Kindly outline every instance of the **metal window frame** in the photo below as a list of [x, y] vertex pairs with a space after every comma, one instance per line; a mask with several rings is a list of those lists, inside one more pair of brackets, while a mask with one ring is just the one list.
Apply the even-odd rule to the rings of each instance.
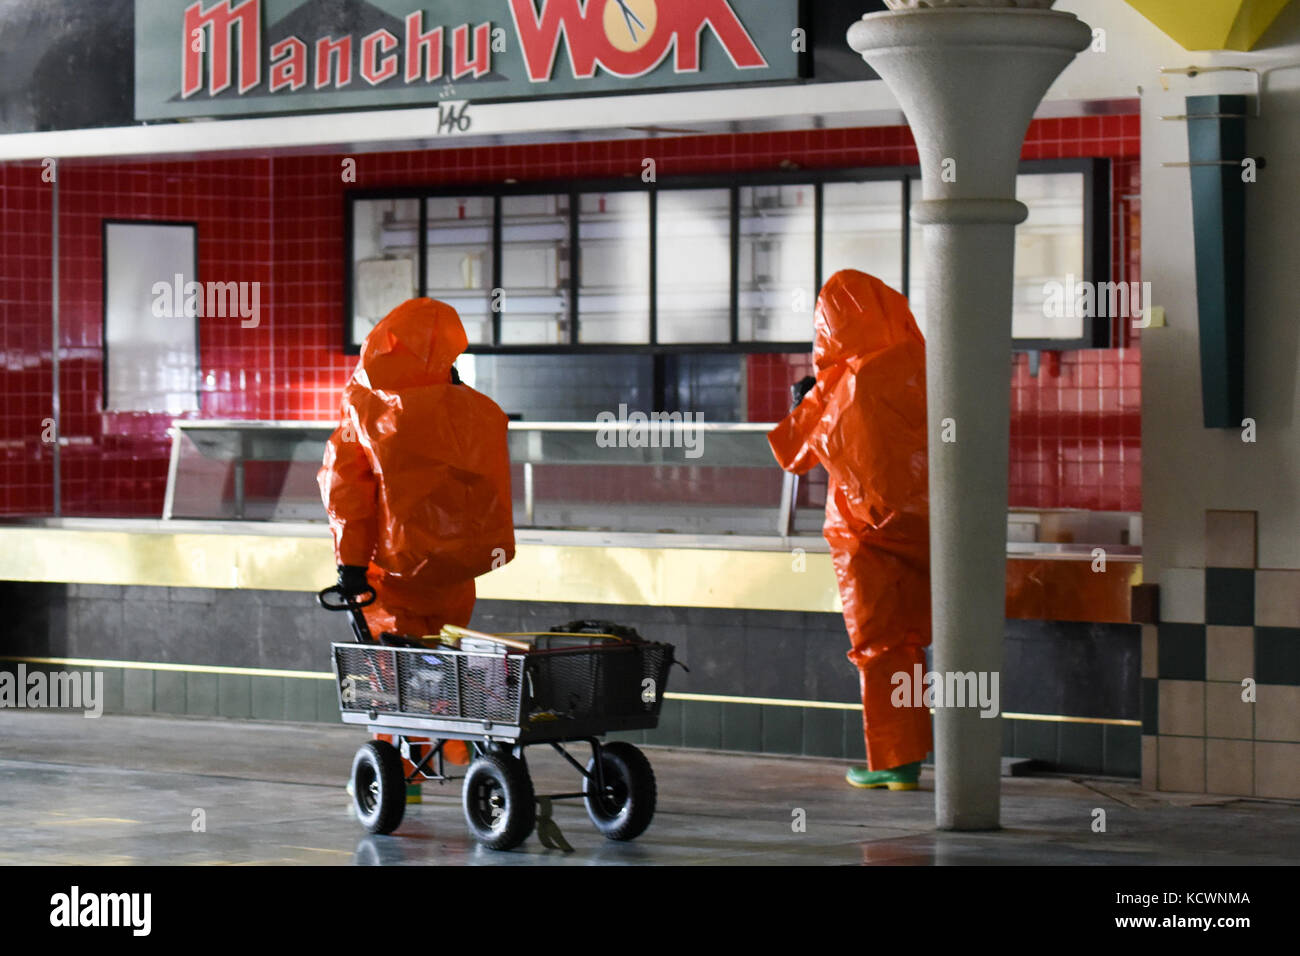
[[[622, 354], [670, 355], [690, 353], [800, 353], [809, 350], [809, 341], [773, 342], [739, 340], [739, 189], [757, 186], [806, 185], [814, 187], [814, 288], [819, 290], [823, 282], [824, 184], [829, 183], [899, 180], [903, 207], [900, 234], [904, 294], [911, 292], [911, 203], [920, 196], [911, 184], [921, 175], [919, 165], [777, 170], [667, 177], [647, 184], [634, 174], [619, 178], [547, 180], [346, 190], [343, 194], [344, 241], [343, 352], [359, 355], [360, 343], [350, 341], [354, 286], [354, 202], [412, 198], [420, 200], [419, 285], [421, 296], [427, 290], [427, 198], [493, 196], [493, 290], [502, 288], [502, 200], [507, 196], [560, 195], [569, 196], [569, 338], [565, 344], [501, 345], [501, 312], [492, 306], [492, 344], [471, 344], [466, 353], [487, 355]], [[658, 193], [685, 189], [730, 189], [731, 254], [729, 340], [716, 342], [658, 343]], [[650, 321], [648, 342], [632, 344], [581, 343], [580, 338], [579, 282], [581, 262], [579, 234], [579, 198], [589, 192], [645, 191], [649, 193]], [[1084, 178], [1083, 217], [1085, 260], [1081, 281], [1108, 282], [1111, 275], [1111, 160], [1100, 157], [1021, 161], [1017, 174], [1082, 173]], [[1110, 347], [1115, 341], [1109, 320], [1085, 318], [1083, 335], [1074, 339], [1013, 339], [1012, 346], [1015, 351], [1066, 350]]]

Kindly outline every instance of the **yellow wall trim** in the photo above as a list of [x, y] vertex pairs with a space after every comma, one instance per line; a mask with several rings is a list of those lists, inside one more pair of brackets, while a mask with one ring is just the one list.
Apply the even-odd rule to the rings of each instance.
[[[533, 543], [520, 543], [515, 560], [477, 580], [478, 597], [492, 600], [840, 613], [841, 606], [830, 555], [817, 551], [737, 549]], [[337, 574], [329, 536], [255, 534], [0, 526], [0, 580], [156, 587], [277, 590], [306, 593], [334, 584]], [[1103, 574], [1092, 574], [1089, 558], [1014, 558], [1008, 561], [1008, 618], [1127, 622], [1129, 588], [1143, 579], [1138, 560], [1114, 558]]]
[[[841, 607], [829, 554], [776, 551], [535, 544], [519, 544], [515, 560], [477, 580], [478, 596], [483, 599], [652, 606], [707, 607], [763, 610], [838, 612]], [[307, 592], [332, 585], [338, 576], [329, 537], [316, 537], [44, 528], [0, 526], [0, 580], [217, 589], [247, 588]]]

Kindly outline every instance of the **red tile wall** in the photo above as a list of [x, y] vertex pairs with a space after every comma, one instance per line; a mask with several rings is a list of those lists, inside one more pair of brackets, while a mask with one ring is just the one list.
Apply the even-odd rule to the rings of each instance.
[[[167, 415], [102, 412], [102, 218], [192, 220], [199, 225], [199, 280], [262, 282], [262, 315], [259, 327], [245, 329], [237, 318], [200, 321], [201, 416], [330, 420], [354, 360], [341, 352], [343, 224], [342, 154], [154, 162], [63, 162], [60, 171], [60, 266], [64, 512], [83, 515], [159, 515], [167, 467]], [[906, 126], [366, 154], [357, 155], [357, 188], [640, 175], [644, 157], [656, 158], [659, 176], [776, 168], [786, 162], [808, 167], [915, 164], [917, 151]], [[1012, 504], [1138, 509], [1137, 350], [1133, 348], [1066, 354], [1032, 378], [1018, 364], [1014, 372]], [[48, 189], [33, 164], [0, 164], [0, 334], [5, 348], [0, 416], [0, 512], [46, 514], [52, 506], [49, 452], [34, 423], [50, 405], [49, 322], [51, 299]], [[1137, 191], [1138, 124], [1136, 115], [1035, 121], [1025, 141], [1024, 158], [1103, 156], [1116, 160], [1116, 195]], [[749, 363], [750, 418], [771, 420], [785, 413], [789, 384], [810, 370], [809, 356], [754, 356]], [[1125, 251], [1136, 269], [1136, 228]], [[1137, 206], [1114, 214], [1128, 224]]]
[[[104, 411], [103, 354], [102, 219], [152, 219], [198, 223], [199, 281], [255, 281], [272, 290], [272, 167], [270, 159], [241, 158], [216, 161], [113, 163], [66, 161], [60, 168], [60, 334], [63, 358], [60, 379], [64, 444], [61, 464], [64, 513], [71, 515], [159, 516], [162, 507], [170, 445], [167, 431], [172, 415]], [[276, 372], [271, 310], [264, 307], [258, 327], [243, 328], [238, 317], [200, 320], [199, 357], [202, 373], [200, 406], [203, 417], [266, 418], [276, 415], [275, 394], [284, 381]]]
[[52, 382], [51, 316], [53, 283], [51, 265], [51, 184], [42, 181], [42, 167], [35, 163], [0, 164], [0, 514], [49, 513], [53, 507]]

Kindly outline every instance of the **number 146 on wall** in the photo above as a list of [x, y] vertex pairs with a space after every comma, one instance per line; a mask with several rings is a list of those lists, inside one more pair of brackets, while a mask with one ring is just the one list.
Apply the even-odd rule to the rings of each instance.
[[468, 112], [469, 101], [460, 101], [460, 102], [438, 103], [439, 116], [437, 133], [442, 134], [447, 133], [466, 132], [471, 128], [472, 120]]

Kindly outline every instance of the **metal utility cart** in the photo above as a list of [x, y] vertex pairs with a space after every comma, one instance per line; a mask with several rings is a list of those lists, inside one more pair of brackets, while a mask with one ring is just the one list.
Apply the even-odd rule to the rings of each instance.
[[[352, 768], [353, 798], [360, 823], [372, 833], [392, 833], [403, 821], [407, 783], [450, 780], [443, 751], [445, 740], [467, 741], [473, 758], [464, 776], [462, 800], [467, 826], [476, 840], [491, 849], [508, 850], [524, 842], [536, 824], [537, 802], [525, 755], [527, 746], [548, 744], [582, 775], [581, 791], [542, 795], [552, 800], [582, 798], [593, 824], [610, 840], [632, 840], [645, 831], [655, 814], [656, 786], [651, 765], [640, 749], [627, 742], [601, 743], [604, 733], [656, 728], [673, 654], [672, 645], [641, 640], [634, 630], [602, 622], [580, 621], [542, 633], [497, 636], [448, 626], [440, 637], [459, 646], [400, 646], [373, 641], [361, 610], [374, 596], [359, 603], [346, 599], [336, 587], [319, 592], [318, 601], [329, 610], [350, 612], [356, 642], [331, 645], [342, 720], [394, 740], [370, 740], [357, 751]], [[569, 750], [573, 743], [587, 743], [592, 754], [584, 766]]]

